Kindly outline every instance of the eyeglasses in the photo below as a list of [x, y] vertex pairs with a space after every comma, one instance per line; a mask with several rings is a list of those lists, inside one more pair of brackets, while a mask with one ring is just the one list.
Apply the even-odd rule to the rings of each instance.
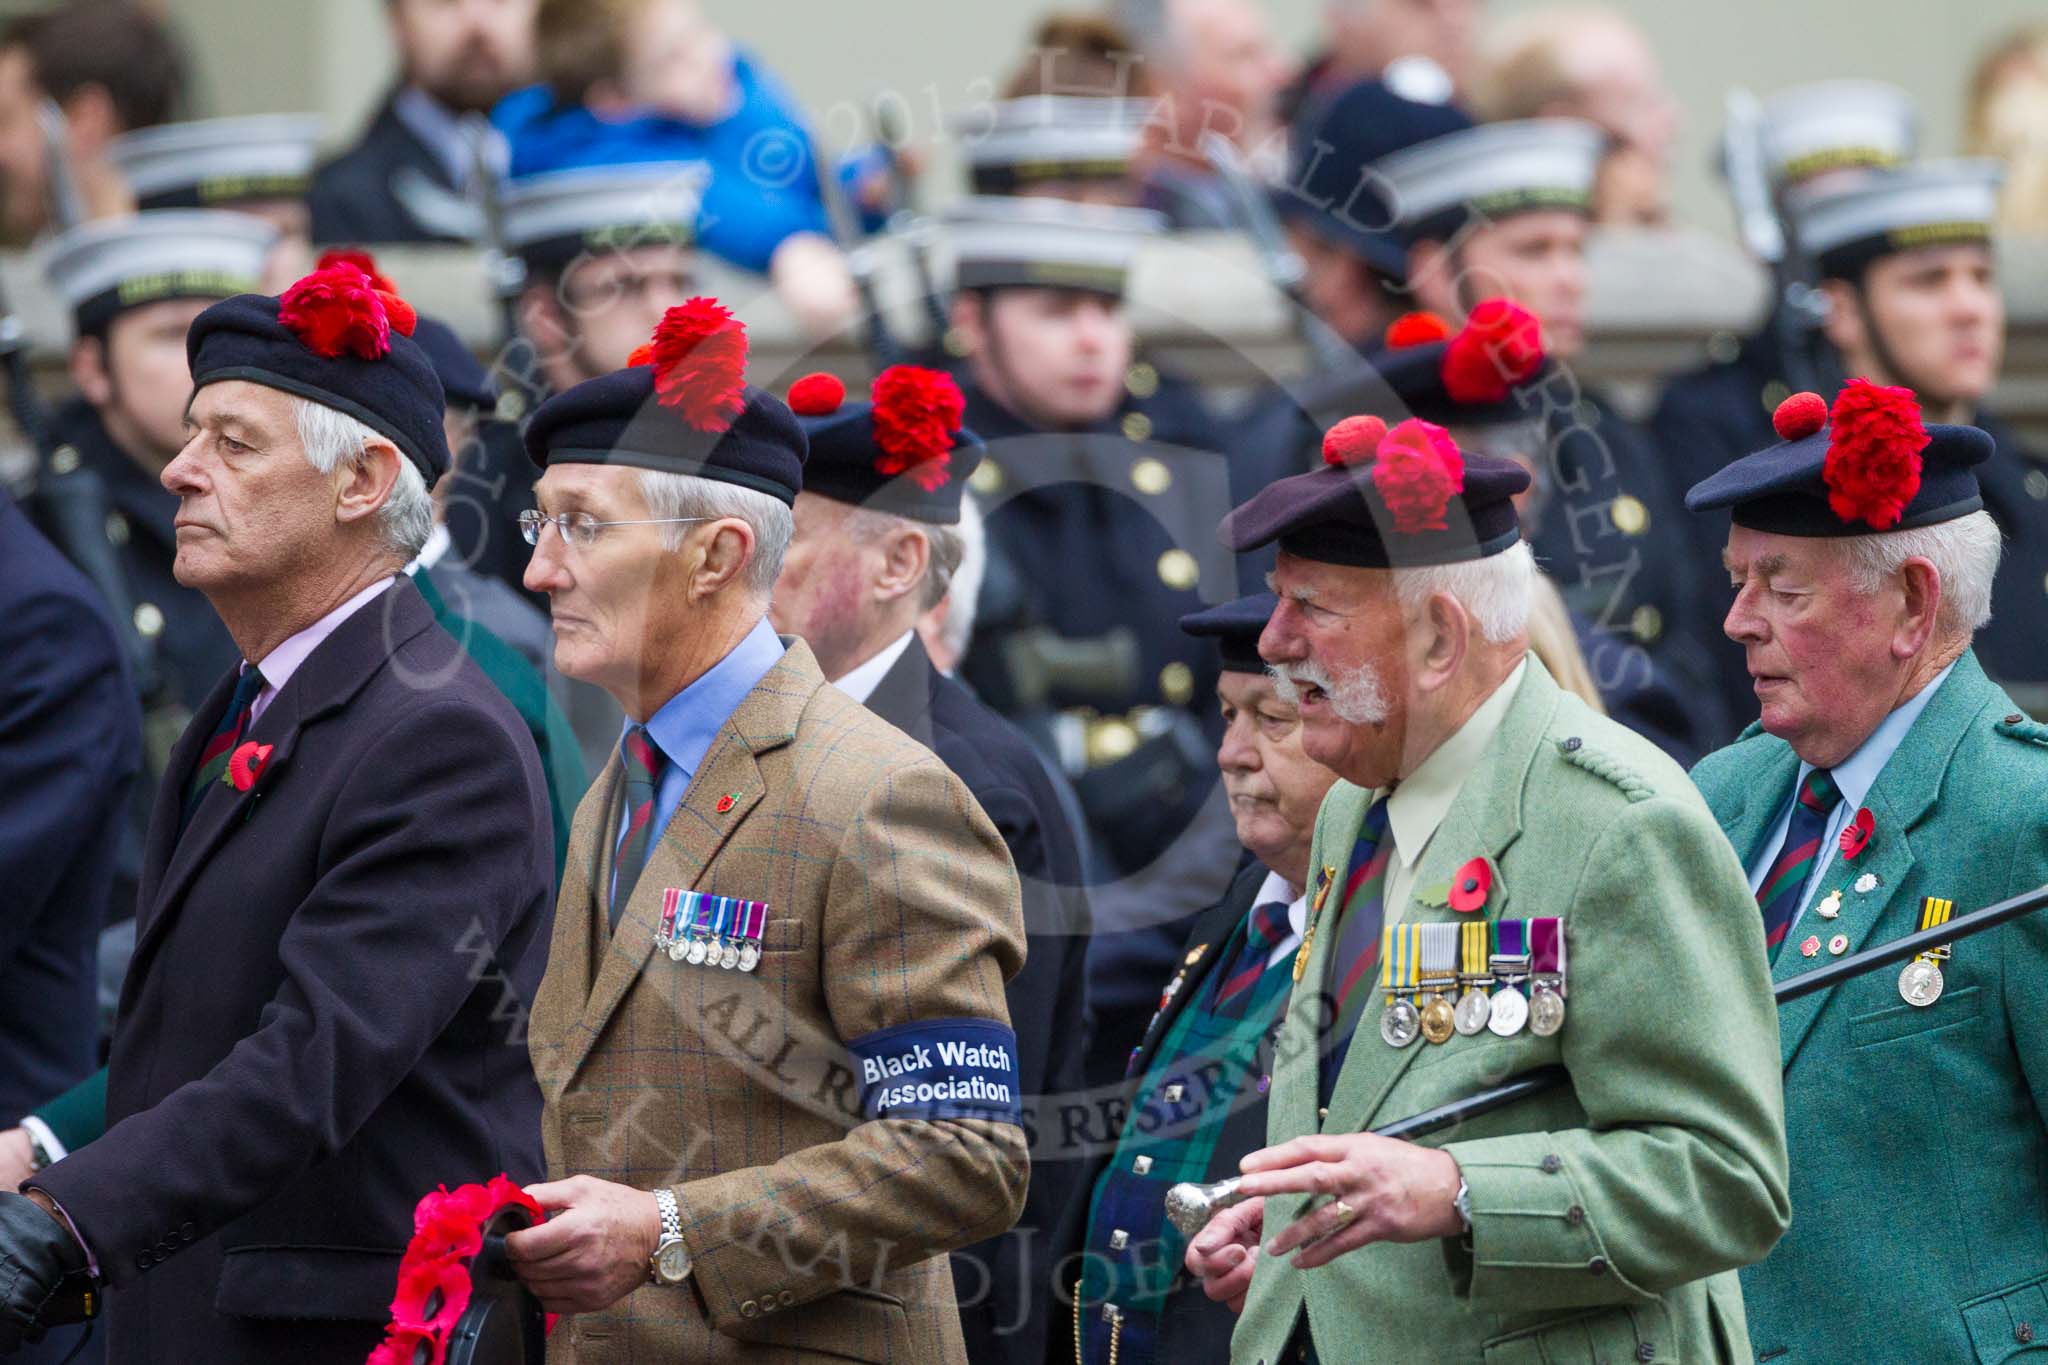
[[605, 528], [620, 526], [696, 523], [714, 520], [708, 517], [686, 517], [601, 521], [594, 519], [586, 513], [549, 515], [533, 509], [520, 512], [516, 520], [523, 538], [529, 546], [538, 546], [544, 526], [553, 525], [562, 542], [579, 550], [589, 550]]

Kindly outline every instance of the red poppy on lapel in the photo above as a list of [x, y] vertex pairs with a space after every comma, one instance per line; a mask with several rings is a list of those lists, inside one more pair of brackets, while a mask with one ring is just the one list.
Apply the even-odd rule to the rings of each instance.
[[1838, 846], [1843, 858], [1853, 860], [1866, 848], [1874, 831], [1874, 816], [1867, 807], [1859, 810], [1851, 821], [1844, 826], [1840, 833]]
[[237, 792], [247, 792], [256, 784], [273, 750], [274, 745], [245, 741], [233, 751], [224, 777]]
[[735, 804], [735, 794], [727, 794], [720, 796], [715, 804], [716, 811], [721, 814], [730, 812]]
[[1476, 857], [1464, 864], [1454, 876], [1447, 897], [1449, 908], [1460, 913], [1472, 913], [1481, 909], [1487, 900], [1492, 884], [1492, 867], [1484, 857]]

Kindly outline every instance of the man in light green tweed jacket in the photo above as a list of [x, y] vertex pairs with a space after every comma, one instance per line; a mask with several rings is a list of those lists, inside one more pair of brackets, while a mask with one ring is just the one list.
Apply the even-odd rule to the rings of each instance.
[[[1313, 929], [1280, 1043], [1266, 1150], [1245, 1160], [1247, 1201], [1214, 1219], [1189, 1250], [1211, 1296], [1244, 1303], [1231, 1354], [1239, 1363], [1748, 1361], [1737, 1268], [1763, 1256], [1788, 1221], [1777, 1031], [1759, 928], [1736, 860], [1685, 775], [1651, 746], [1562, 692], [1525, 647], [1530, 562], [1509, 499], [1528, 482], [1518, 465], [1455, 451], [1440, 431], [1408, 422], [1363, 455], [1333, 430], [1334, 466], [1276, 484], [1231, 515], [1225, 534], [1239, 550], [1278, 539], [1277, 609], [1260, 651], [1301, 693], [1307, 752], [1341, 774], [1320, 811], [1311, 868], [1332, 884]], [[1541, 919], [1564, 921], [1566, 1016], [1555, 1033], [1442, 1030], [1444, 1040], [1382, 1035], [1378, 926]], [[1415, 1144], [1361, 1133], [1551, 1064], [1566, 1068], [1569, 1085]], [[1417, 455], [1455, 477], [1414, 480]], [[1429, 483], [1463, 490], [1429, 507]]]
[[[1975, 467], [1995, 454], [1992, 439], [1977, 427], [1922, 425], [1904, 389], [1862, 395], [1809, 433], [1737, 461], [1691, 491], [1691, 506], [1732, 508], [1726, 560], [1738, 588], [1725, 624], [1755, 674], [1761, 720], [1695, 770], [1696, 781], [1749, 869], [1763, 920], [1779, 939], [1773, 974], [1780, 981], [1919, 930], [1930, 898], [1958, 915], [2048, 884], [2048, 734], [1981, 670], [1969, 640], [1988, 615], [2002, 537], [1979, 498]], [[1787, 1004], [1780, 1017], [1795, 1224], [1771, 1256], [1742, 1274], [1756, 1359], [1778, 1365], [1876, 1361], [1999, 1361], [2048, 1353], [2048, 912], [1955, 942], [1947, 959], [1883, 968]], [[1828, 498], [1829, 449], [1837, 472], [1858, 449], [1914, 476], [1875, 515], [1843, 517]], [[1898, 460], [1854, 432], [1891, 404], [1887, 428], [1917, 461]], [[1827, 411], [1808, 394], [1809, 423]]]

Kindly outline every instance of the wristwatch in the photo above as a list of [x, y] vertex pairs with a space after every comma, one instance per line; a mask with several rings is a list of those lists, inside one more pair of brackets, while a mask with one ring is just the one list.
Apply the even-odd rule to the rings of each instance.
[[1454, 1199], [1454, 1208], [1461, 1222], [1464, 1234], [1470, 1235], [1472, 1229], [1469, 1186], [1462, 1175]]
[[665, 1187], [653, 1191], [660, 1213], [662, 1228], [661, 1238], [650, 1261], [650, 1284], [671, 1287], [683, 1284], [691, 1275], [692, 1265], [690, 1254], [682, 1236], [679, 1207], [673, 1192]]

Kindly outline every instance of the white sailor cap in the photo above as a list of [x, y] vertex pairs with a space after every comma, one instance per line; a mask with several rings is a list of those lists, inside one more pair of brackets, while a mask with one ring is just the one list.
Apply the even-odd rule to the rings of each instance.
[[107, 154], [133, 191], [141, 208], [227, 207], [262, 200], [302, 198], [312, 182], [322, 121], [317, 114], [270, 114], [202, 120], [143, 128], [114, 138]]
[[534, 267], [559, 270], [586, 253], [665, 244], [691, 245], [710, 168], [701, 160], [569, 168], [516, 179], [507, 184], [502, 200], [504, 245]]
[[220, 299], [260, 291], [264, 264], [280, 233], [273, 225], [256, 216], [224, 210], [160, 209], [125, 217], [91, 221], [65, 232], [44, 248], [43, 269], [51, 284], [71, 309], [79, 332], [97, 331], [121, 311], [172, 298]]
[[1373, 163], [1394, 210], [1396, 230], [1410, 242], [1447, 236], [1462, 226], [1468, 216], [1496, 219], [1523, 212], [1550, 209], [1590, 213], [1594, 183], [1607, 142], [1605, 132], [1587, 121], [1564, 118], [1537, 118], [1479, 125], [1439, 136], [1388, 155]]
[[1765, 100], [1762, 107], [1762, 138], [1766, 173], [1774, 189], [1781, 189], [1830, 170], [1892, 167], [1904, 163], [1914, 155], [1918, 132], [1917, 112], [1911, 98], [1900, 88], [1877, 81], [1835, 80], [1802, 85], [1779, 92]]
[[946, 215], [947, 236], [954, 252], [956, 288], [970, 290], [1014, 286], [1077, 289], [1120, 297], [1124, 292], [1130, 265], [1144, 241], [1165, 231], [1166, 217], [1150, 210], [1080, 203], [1045, 197], [970, 196], [959, 201]]
[[1826, 182], [1795, 189], [1787, 196], [1786, 211], [1799, 246], [1815, 260], [1824, 276], [1855, 279], [1873, 259], [1923, 247], [1990, 242], [1996, 218], [1998, 194], [2005, 168], [1996, 160], [1976, 158], [1915, 163], [1890, 170], [1874, 170], [1845, 182]]
[[1141, 99], [1086, 96], [1038, 95], [999, 101], [981, 113], [963, 116], [954, 122], [973, 193], [988, 195], [1015, 194], [1049, 182], [1119, 181], [1126, 179], [1154, 101]]

